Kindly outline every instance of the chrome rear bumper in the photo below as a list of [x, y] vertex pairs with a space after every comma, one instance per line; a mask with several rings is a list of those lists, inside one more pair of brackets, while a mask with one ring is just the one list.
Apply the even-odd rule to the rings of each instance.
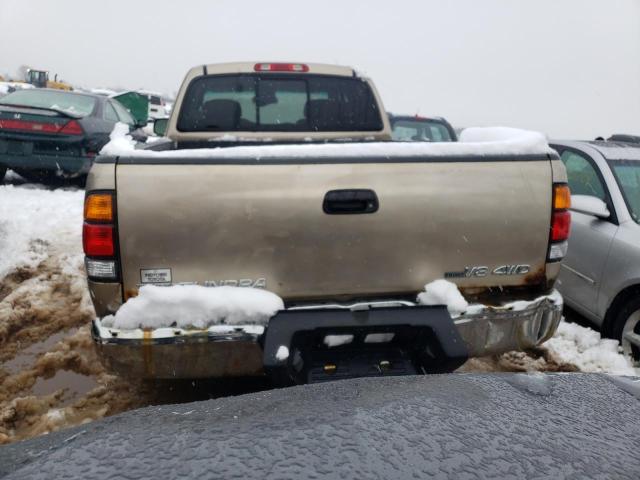
[[[97, 318], [92, 324], [92, 335], [101, 358], [112, 369], [121, 374], [138, 378], [170, 379], [175, 378], [206, 378], [259, 375], [263, 373], [263, 342], [266, 327], [251, 325], [226, 326], [218, 325], [205, 330], [187, 330], [176, 328], [161, 328], [153, 330], [121, 330], [104, 327]], [[453, 324], [464, 343], [469, 357], [475, 357], [531, 348], [541, 344], [554, 334], [562, 317], [562, 299], [555, 289], [552, 293], [529, 302], [518, 302], [500, 307], [471, 306], [465, 314], [453, 318]], [[398, 303], [398, 315], [401, 310], [414, 308], [405, 303]], [[360, 304], [351, 311], [356, 312], [366, 310], [367, 305]], [[390, 302], [382, 302], [385, 308], [390, 308]], [[318, 305], [318, 309], [304, 309], [315, 311], [324, 307]], [[370, 304], [371, 309], [379, 308], [374, 304]]]

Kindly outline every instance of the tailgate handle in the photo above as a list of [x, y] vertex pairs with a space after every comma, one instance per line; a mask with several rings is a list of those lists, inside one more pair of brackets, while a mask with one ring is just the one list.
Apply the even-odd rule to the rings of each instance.
[[323, 211], [327, 214], [360, 214], [373, 213], [377, 211], [379, 207], [378, 199], [376, 194], [373, 190], [367, 189], [346, 189], [342, 190], [332, 190], [326, 193], [323, 203]]

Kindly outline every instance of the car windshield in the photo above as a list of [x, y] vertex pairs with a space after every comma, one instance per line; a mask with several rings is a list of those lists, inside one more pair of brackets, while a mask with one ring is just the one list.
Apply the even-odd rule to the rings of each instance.
[[626, 160], [610, 161], [610, 162], [618, 183], [623, 193], [631, 215], [636, 222], [640, 224], [640, 161]]
[[380, 131], [383, 127], [377, 104], [367, 83], [359, 79], [312, 75], [296, 76], [260, 75], [247, 75], [203, 76], [193, 81], [187, 90], [177, 128], [185, 132], [208, 131]]
[[34, 89], [17, 91], [2, 98], [1, 103], [8, 105], [14, 105], [52, 109], [62, 111], [79, 116], [86, 116], [92, 113], [95, 107], [96, 99], [90, 96], [79, 94], [60, 91], [43, 90]]
[[396, 141], [415, 141], [438, 142], [444, 142], [453, 141], [452, 137], [447, 127], [442, 123], [437, 121], [424, 119], [417, 119], [413, 120], [396, 120], [392, 122], [392, 139]]

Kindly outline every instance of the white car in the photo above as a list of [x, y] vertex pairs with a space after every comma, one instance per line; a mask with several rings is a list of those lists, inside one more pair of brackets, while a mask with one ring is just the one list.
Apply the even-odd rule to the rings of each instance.
[[147, 96], [149, 100], [149, 119], [164, 118], [168, 117], [168, 112], [165, 107], [165, 103], [163, 98], [161, 94], [155, 92], [143, 91], [137, 92]]

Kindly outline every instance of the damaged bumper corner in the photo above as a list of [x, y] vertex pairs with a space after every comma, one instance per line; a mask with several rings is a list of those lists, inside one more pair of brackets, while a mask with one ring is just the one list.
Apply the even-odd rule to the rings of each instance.
[[[452, 366], [469, 358], [526, 349], [540, 345], [554, 334], [562, 317], [562, 297], [555, 291], [531, 301], [517, 302], [499, 307], [472, 305], [464, 314], [454, 317], [432, 314], [438, 309], [446, 311], [443, 307], [423, 307], [404, 302], [375, 302], [347, 306], [327, 305], [286, 310], [272, 318], [273, 325], [282, 325], [285, 318], [295, 318], [300, 331], [326, 330], [328, 326], [338, 329], [374, 330], [386, 325], [390, 328], [401, 325], [404, 319], [418, 327], [429, 329], [438, 341], [446, 361]], [[262, 375], [267, 367], [271, 368], [287, 359], [276, 360], [276, 348], [288, 341], [266, 325], [216, 325], [204, 330], [189, 330], [174, 328], [120, 330], [103, 326], [99, 318], [92, 323], [92, 335], [101, 358], [112, 370], [130, 377], [152, 379], [207, 378]], [[426, 319], [420, 326], [416, 321], [421, 311]], [[388, 325], [384, 320], [385, 314], [389, 320]]]
[[538, 298], [532, 301], [520, 301], [500, 307], [471, 306], [467, 312], [454, 320], [457, 330], [467, 345], [470, 357], [477, 357], [502, 353], [514, 350], [526, 350], [542, 344], [554, 335], [562, 318], [563, 300], [558, 291], [554, 290], [549, 294]]

